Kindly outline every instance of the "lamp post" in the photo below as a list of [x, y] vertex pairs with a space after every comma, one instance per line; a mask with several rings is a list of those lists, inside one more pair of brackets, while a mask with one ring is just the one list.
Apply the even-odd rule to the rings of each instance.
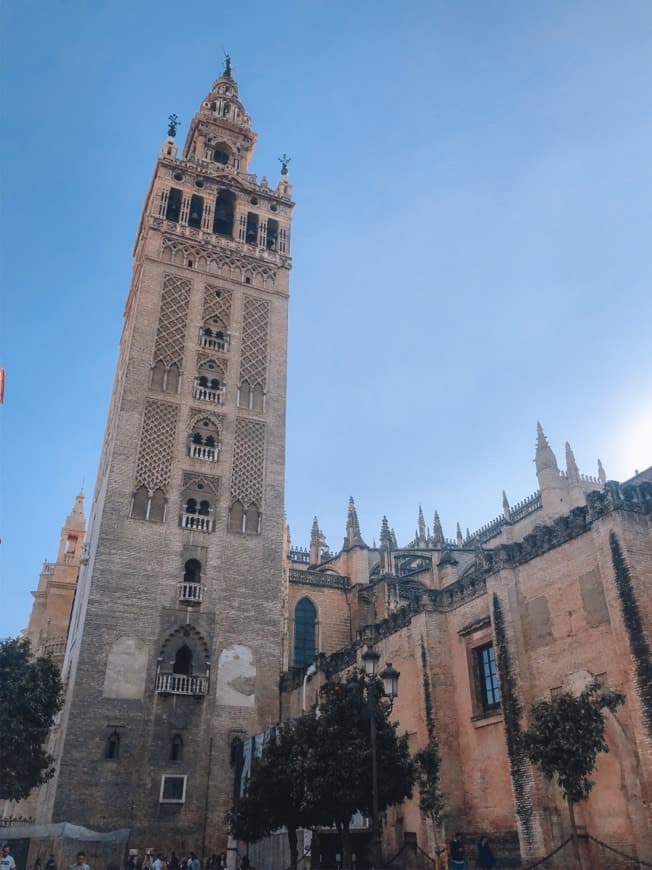
[[[368, 647], [362, 655], [362, 659], [365, 672], [370, 679], [368, 691], [368, 704], [370, 723], [370, 736], [372, 763], [372, 869], [381, 865], [381, 834], [379, 822], [378, 798], [378, 782], [376, 736], [376, 709], [378, 699], [377, 695], [376, 682], [378, 663], [380, 656], [376, 651]], [[379, 675], [383, 683], [384, 693], [392, 702], [398, 693], [398, 683], [399, 673], [392, 667], [391, 663], [387, 663], [386, 667]]]

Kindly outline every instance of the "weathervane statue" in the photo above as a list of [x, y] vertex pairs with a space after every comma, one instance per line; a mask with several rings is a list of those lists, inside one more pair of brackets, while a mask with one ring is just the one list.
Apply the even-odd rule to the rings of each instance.
[[177, 127], [180, 123], [176, 114], [171, 114], [168, 118], [168, 135], [173, 138], [176, 136]]
[[291, 160], [289, 156], [284, 153], [281, 157], [278, 158], [279, 162], [282, 164], [281, 175], [286, 176], [288, 175], [288, 165]]

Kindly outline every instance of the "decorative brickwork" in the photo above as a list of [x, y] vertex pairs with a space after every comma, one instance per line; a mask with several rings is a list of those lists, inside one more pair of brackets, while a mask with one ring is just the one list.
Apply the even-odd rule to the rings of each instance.
[[176, 431], [178, 411], [177, 405], [146, 399], [136, 472], [136, 486], [144, 485], [151, 493], [158, 488], [166, 489], [169, 483]]
[[[210, 370], [211, 374], [210, 377], [217, 377], [222, 380], [224, 380], [228, 366], [228, 361], [225, 359], [218, 358], [209, 353], [198, 353], [196, 367], [198, 371], [203, 368], [209, 367], [209, 363], [213, 365], [213, 369]], [[206, 371], [204, 374], [208, 374]]]
[[262, 509], [265, 438], [265, 424], [260, 422], [242, 418], [238, 418], [236, 422], [231, 485], [231, 497], [233, 501], [239, 500], [245, 509], [253, 503]]
[[[265, 288], [274, 287], [276, 282], [277, 270], [270, 265], [260, 263], [254, 259], [241, 256], [234, 252], [224, 251], [222, 247], [218, 248], [205, 240], [200, 243], [194, 243], [190, 240], [186, 241], [167, 237], [163, 237], [161, 244], [161, 257], [164, 261], [185, 264], [189, 259], [193, 261], [194, 268], [210, 273], [214, 273], [239, 282], [245, 282], [246, 278], [251, 279], [248, 283]], [[153, 223], [160, 228], [163, 223], [159, 220]], [[288, 258], [280, 258], [282, 262]]]
[[204, 323], [213, 319], [218, 320], [226, 327], [230, 325], [232, 298], [231, 291], [223, 288], [211, 285], [207, 285], [204, 297], [203, 311], [202, 318]]
[[167, 367], [175, 363], [180, 369], [182, 366], [191, 284], [189, 280], [167, 273], [164, 277], [159, 321], [155, 344], [154, 361], [161, 360]]
[[191, 472], [184, 472], [183, 477], [183, 490], [198, 489], [202, 490], [208, 494], [218, 495], [221, 480], [219, 477], [204, 475], [198, 475]]
[[265, 388], [267, 363], [269, 316], [269, 302], [253, 297], [245, 297], [244, 306], [240, 376], [241, 380], [247, 380], [251, 385], [260, 384]]

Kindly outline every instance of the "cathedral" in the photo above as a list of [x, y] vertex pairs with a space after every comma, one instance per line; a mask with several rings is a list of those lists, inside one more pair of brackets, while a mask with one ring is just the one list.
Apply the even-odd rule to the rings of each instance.
[[[622, 484], [608, 481], [601, 464], [596, 477], [580, 473], [569, 445], [562, 471], [540, 425], [536, 435], [537, 491], [512, 506], [503, 493], [503, 514], [478, 530], [445, 538], [437, 511], [429, 526], [419, 508], [415, 538], [403, 547], [384, 517], [377, 545], [363, 541], [353, 498], [349, 502], [343, 545], [333, 552], [314, 519], [309, 548], [293, 547], [284, 521], [284, 488], [287, 326], [293, 198], [285, 161], [276, 187], [248, 172], [256, 138], [229, 62], [198, 108], [180, 152], [174, 115], [158, 158], [136, 235], [133, 272], [100, 464], [86, 529], [81, 493], [64, 528], [57, 563], [44, 565], [27, 634], [41, 653], [56, 645], [66, 691], [65, 705], [51, 736], [56, 775], [34, 796], [33, 816], [39, 824], [69, 823], [99, 832], [127, 830], [129, 849], [193, 850], [203, 856], [239, 847], [228, 841], [223, 821], [234, 794], [233, 747], [313, 704], [322, 682], [356, 665], [370, 648], [401, 676], [394, 714], [414, 753], [435, 736], [441, 751], [446, 834], [457, 829], [472, 837], [489, 831], [505, 861], [530, 861], [551, 851], [568, 833], [561, 797], [524, 759], [517, 742], [530, 702], [567, 688], [577, 692], [594, 678], [627, 694], [626, 705], [607, 719], [609, 754], [600, 756], [592, 798], [578, 808], [579, 823], [627, 854], [652, 857], [652, 710], [649, 629], [652, 619], [652, 469]], [[408, 840], [432, 856], [438, 833], [420, 815], [417, 797], [389, 811], [383, 821], [383, 849], [390, 856]], [[279, 843], [261, 843], [254, 866], [285, 867]], [[358, 853], [363, 867], [369, 823], [360, 820]]]

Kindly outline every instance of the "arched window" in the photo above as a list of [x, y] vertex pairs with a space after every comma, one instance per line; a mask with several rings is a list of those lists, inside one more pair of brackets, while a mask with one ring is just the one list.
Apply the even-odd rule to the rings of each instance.
[[145, 486], [141, 486], [136, 491], [133, 497], [131, 516], [135, 518], [143, 519], [147, 519], [148, 505], [149, 501], [148, 492]]
[[192, 652], [188, 646], [184, 644], [176, 652], [173, 670], [173, 674], [179, 674], [188, 676], [192, 675]]
[[173, 363], [168, 369], [167, 372], [165, 384], [165, 392], [175, 394], [178, 392], [179, 376], [179, 371], [177, 365]]
[[[202, 217], [203, 215], [204, 201], [202, 197], [194, 193], [191, 198], [189, 215], [188, 220], [188, 225], [201, 230]], [[192, 262], [188, 265], [192, 266]]]
[[294, 631], [294, 667], [299, 668], [307, 667], [314, 658], [316, 650], [316, 610], [309, 598], [303, 598], [296, 604], [294, 615], [295, 622]]
[[151, 388], [157, 390], [163, 391], [165, 375], [165, 367], [163, 361], [157, 361], [152, 370], [151, 377]]
[[177, 734], [173, 736], [171, 743], [170, 752], [170, 761], [181, 761], [183, 752], [183, 741], [181, 736]]
[[230, 158], [230, 153], [227, 146], [223, 143], [220, 143], [213, 151], [213, 161], [227, 166]]
[[185, 512], [189, 514], [195, 514], [197, 511], [197, 503], [195, 498], [189, 498], [186, 502], [185, 508]]
[[209, 516], [210, 506], [209, 501], [205, 500], [201, 500], [199, 504], [198, 514], [202, 516]]
[[219, 190], [216, 200], [213, 225], [213, 233], [229, 237], [233, 237], [233, 231], [235, 204], [235, 196], [231, 191], [225, 190]]
[[245, 239], [246, 243], [256, 245], [258, 238], [258, 215], [248, 211], [246, 225], [246, 234]]
[[203, 438], [201, 433], [199, 432], [194, 432], [192, 435], [192, 444], [197, 445], [201, 445], [203, 442]]
[[184, 568], [184, 582], [189, 583], [201, 583], [201, 563], [195, 559], [191, 559], [186, 562]]
[[250, 386], [247, 380], [243, 380], [240, 386], [239, 393], [239, 406], [248, 409], [250, 406]]
[[207, 447], [215, 447], [215, 440], [214, 436], [209, 434], [210, 435], [207, 435], [204, 442]]
[[244, 513], [242, 504], [239, 500], [232, 504], [229, 514], [229, 531], [236, 532], [243, 532]]
[[120, 741], [120, 737], [117, 731], [113, 731], [107, 739], [105, 754], [106, 759], [119, 759]]
[[278, 232], [279, 228], [277, 220], [269, 219], [267, 225], [267, 231], [266, 246], [268, 250], [276, 250], [277, 248]]
[[166, 498], [162, 489], [157, 489], [153, 494], [151, 499], [149, 513], [149, 519], [153, 521], [163, 522], [165, 515]]
[[256, 384], [253, 389], [252, 396], [252, 408], [254, 411], [261, 412], [263, 411], [264, 401], [264, 393], [262, 385]]
[[257, 507], [255, 504], [251, 504], [248, 508], [245, 517], [245, 532], [252, 534], [258, 534], [259, 530], [259, 512]]
[[170, 221], [177, 222], [179, 221], [182, 199], [182, 190], [175, 188], [171, 188], [169, 192], [166, 214], [166, 219]]

